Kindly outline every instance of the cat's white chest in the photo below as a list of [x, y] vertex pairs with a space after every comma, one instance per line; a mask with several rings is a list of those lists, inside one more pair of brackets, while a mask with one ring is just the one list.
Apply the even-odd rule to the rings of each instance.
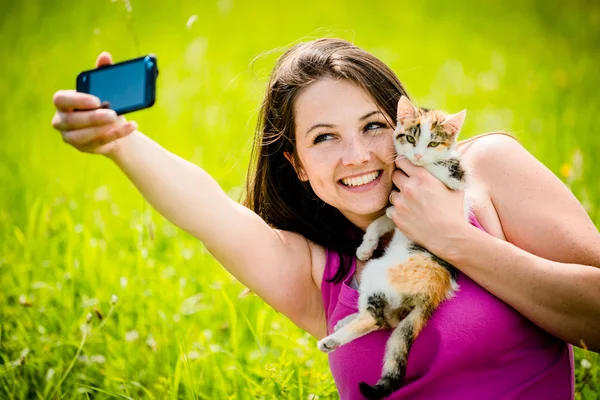
[[409, 249], [411, 243], [400, 230], [396, 228], [393, 237], [384, 253], [382, 257], [368, 261], [361, 275], [360, 291], [361, 293], [360, 301], [367, 301], [369, 293], [373, 293], [384, 292], [388, 300], [394, 299], [398, 299], [398, 306], [400, 301], [397, 291], [390, 283], [388, 270], [407, 261], [411, 256]]

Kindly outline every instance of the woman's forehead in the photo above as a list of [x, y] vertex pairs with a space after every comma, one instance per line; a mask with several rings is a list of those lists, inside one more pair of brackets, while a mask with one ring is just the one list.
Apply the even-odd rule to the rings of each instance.
[[305, 127], [307, 128], [317, 123], [326, 124], [339, 124], [349, 119], [357, 119], [369, 113], [378, 109], [373, 99], [367, 92], [357, 85], [347, 80], [322, 79], [310, 85], [302, 90], [296, 99], [294, 106], [294, 114], [297, 128], [301, 131]]

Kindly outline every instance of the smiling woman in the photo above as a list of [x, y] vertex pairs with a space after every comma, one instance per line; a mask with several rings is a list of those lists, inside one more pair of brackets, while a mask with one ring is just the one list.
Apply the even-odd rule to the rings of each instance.
[[[355, 84], [347, 80], [324, 79], [312, 84], [304, 89], [295, 102], [295, 117], [296, 159], [287, 152], [287, 157], [294, 164], [300, 180], [308, 182], [318, 198], [336, 209], [354, 225], [364, 230], [373, 219], [381, 215], [392, 187], [393, 160], [395, 156], [393, 137], [392, 116], [383, 114], [368, 93]], [[327, 121], [322, 123], [316, 121]]]
[[[440, 309], [414, 342], [422, 357], [408, 360], [406, 379], [391, 398], [413, 399], [516, 398], [569, 399], [574, 395], [571, 345], [585, 341], [591, 349], [600, 349], [600, 240], [600, 236], [580, 205], [559, 180], [515, 142], [504, 137], [483, 137], [463, 151], [463, 162], [472, 175], [474, 219], [464, 220], [462, 192], [452, 192], [424, 169], [395, 158], [392, 133], [396, 122], [396, 107], [405, 90], [391, 70], [372, 55], [344, 40], [320, 39], [292, 47], [278, 61], [272, 73], [260, 113], [253, 158], [247, 182], [246, 207], [231, 200], [207, 172], [165, 150], [123, 119], [99, 109], [98, 99], [79, 93], [60, 91], [53, 97], [57, 112], [52, 122], [66, 142], [86, 151], [105, 154], [114, 161], [158, 211], [175, 224], [200, 239], [215, 258], [241, 282], [311, 335], [322, 339], [355, 307], [358, 294], [350, 285], [352, 280], [359, 281], [365, 264], [354, 257], [364, 229], [385, 211], [393, 185], [401, 190], [394, 197], [393, 222], [408, 238], [457, 268], [462, 289], [455, 301]], [[359, 399], [358, 382], [380, 375], [381, 357], [389, 332], [378, 331], [355, 341], [352, 352], [333, 351], [329, 361], [342, 399]], [[101, 54], [98, 65], [111, 63], [110, 55]]]

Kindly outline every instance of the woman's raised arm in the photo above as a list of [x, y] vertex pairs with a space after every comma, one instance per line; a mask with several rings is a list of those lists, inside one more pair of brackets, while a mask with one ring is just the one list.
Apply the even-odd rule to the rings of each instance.
[[[299, 326], [316, 336], [324, 336], [325, 322], [320, 290], [316, 283], [321, 279], [313, 273], [313, 265], [317, 266], [316, 271], [321, 270], [324, 263], [324, 251], [298, 234], [272, 229], [257, 214], [229, 198], [216, 181], [201, 168], [168, 151], [127, 123], [123, 117], [117, 117], [108, 110], [94, 110], [96, 99], [91, 96], [76, 92], [60, 91], [53, 97], [57, 111], [53, 120], [53, 126], [62, 133], [64, 141], [83, 151], [103, 154], [112, 159], [134, 184], [151, 205], [169, 221], [201, 240], [214, 257], [230, 272], [273, 307], [284, 314]], [[90, 110], [73, 112], [73, 108]]]

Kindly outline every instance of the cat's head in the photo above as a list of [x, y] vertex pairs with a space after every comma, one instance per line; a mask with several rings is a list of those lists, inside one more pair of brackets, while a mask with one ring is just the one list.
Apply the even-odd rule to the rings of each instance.
[[407, 97], [402, 96], [398, 104], [397, 119], [397, 124], [394, 134], [394, 142], [398, 156], [407, 158], [415, 165], [425, 165], [450, 158], [454, 153], [458, 134], [463, 124], [466, 114], [466, 109], [456, 114], [448, 114], [441, 111], [418, 108], [413, 105]]

